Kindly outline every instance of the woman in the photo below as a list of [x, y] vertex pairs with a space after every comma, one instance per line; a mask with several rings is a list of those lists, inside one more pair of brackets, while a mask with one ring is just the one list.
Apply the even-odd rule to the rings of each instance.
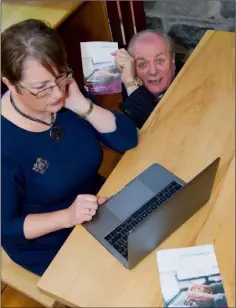
[[98, 171], [102, 161], [102, 153], [100, 142], [118, 151], [125, 151], [137, 145], [137, 134], [135, 126], [125, 115], [110, 112], [93, 103], [95, 98], [85, 91], [80, 91], [72, 76], [71, 70], [67, 67], [65, 51], [61, 41], [54, 30], [41, 21], [31, 19], [15, 24], [4, 31], [1, 38], [2, 62], [2, 80], [9, 90], [2, 99], [2, 246], [8, 254], [17, 264], [41, 276], [68, 236], [75, 225], [91, 220], [100, 204], [104, 203], [107, 198], [100, 198], [95, 196], [101, 186], [101, 178]]

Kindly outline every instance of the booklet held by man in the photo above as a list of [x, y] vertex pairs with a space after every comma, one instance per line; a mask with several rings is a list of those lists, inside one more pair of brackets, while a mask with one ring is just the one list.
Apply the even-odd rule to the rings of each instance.
[[112, 42], [81, 42], [81, 48], [82, 62], [84, 81], [85, 88], [92, 93], [96, 95], [101, 94], [105, 94], [120, 93], [122, 90], [120, 75], [120, 73], [115, 64], [115, 57], [111, 55], [111, 53], [118, 50], [118, 43]]
[[161, 250], [156, 252], [158, 271], [159, 269], [160, 285], [163, 299], [164, 307], [228, 307], [225, 292], [213, 245], [202, 245], [204, 246], [199, 246], [175, 249]]

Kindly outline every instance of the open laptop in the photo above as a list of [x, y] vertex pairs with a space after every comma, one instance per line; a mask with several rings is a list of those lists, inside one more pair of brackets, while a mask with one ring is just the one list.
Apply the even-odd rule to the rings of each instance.
[[119, 192], [108, 200], [105, 204], [100, 207], [92, 221], [82, 224], [103, 246], [127, 268], [131, 269], [150, 253], [153, 250], [166, 238], [185, 222], [209, 200], [214, 182], [220, 159], [221, 158], [217, 158], [194, 178], [190, 182], [186, 183], [160, 165], [158, 164], [153, 164], [128, 184]]
[[162, 283], [162, 294], [164, 301], [165, 305], [163, 306], [168, 307], [185, 307], [187, 306], [186, 301], [186, 295], [187, 289], [181, 289], [175, 276], [171, 273], [167, 273], [163, 274], [162, 272], [162, 280], [160, 281], [164, 282], [164, 280], [166, 284]]

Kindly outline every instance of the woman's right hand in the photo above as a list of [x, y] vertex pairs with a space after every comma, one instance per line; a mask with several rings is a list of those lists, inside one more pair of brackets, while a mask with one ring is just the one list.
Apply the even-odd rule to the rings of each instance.
[[74, 201], [68, 209], [66, 209], [67, 217], [68, 222], [66, 227], [70, 228], [87, 221], [90, 221], [96, 213], [98, 206], [102, 204], [107, 201], [107, 198], [103, 197], [97, 197], [93, 195], [85, 194], [80, 194], [82, 195], [78, 195]]

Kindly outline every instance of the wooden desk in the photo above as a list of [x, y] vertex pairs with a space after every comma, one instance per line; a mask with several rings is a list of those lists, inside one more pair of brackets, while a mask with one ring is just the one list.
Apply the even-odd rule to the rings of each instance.
[[[232, 160], [235, 152], [234, 135], [234, 116], [235, 112], [234, 103], [235, 84], [234, 73], [234, 55], [235, 37], [233, 33], [209, 31], [203, 38], [141, 131], [138, 147], [126, 153], [101, 190], [100, 195], [109, 196], [120, 190], [127, 183], [154, 162], [159, 163], [187, 182], [217, 157], [221, 156], [221, 161], [210, 201], [196, 214], [156, 249], [164, 249], [214, 243], [228, 297], [229, 306], [234, 306], [234, 261], [234, 201], [234, 178]], [[162, 302], [159, 279], [154, 251], [131, 271], [126, 269], [81, 226], [77, 226], [65, 243], [41, 279], [38, 285], [41, 290], [70, 306], [91, 307], [162, 307]]]
[[24, 1], [6, 0], [2, 2], [2, 32], [8, 27], [13, 24], [24, 20], [30, 18], [42, 19], [43, 20], [50, 23], [52, 27], [56, 27], [60, 25], [67, 17], [79, 7], [85, 1], [68, 1], [62, 2], [58, 1], [44, 1], [40, 0], [40, 1], [35, 0], [31, 1]]

